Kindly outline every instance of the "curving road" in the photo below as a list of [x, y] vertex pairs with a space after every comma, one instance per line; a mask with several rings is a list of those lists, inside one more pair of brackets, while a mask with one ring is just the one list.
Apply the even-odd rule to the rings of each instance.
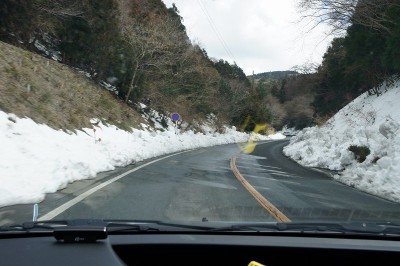
[[[200, 221], [205, 218], [210, 221], [276, 221], [273, 215], [255, 199], [235, 176], [230, 165], [231, 159], [238, 151], [238, 146], [233, 144], [195, 150], [145, 161], [138, 164], [99, 175], [96, 179], [77, 182], [58, 192], [47, 196], [45, 201], [39, 204], [39, 216], [43, 219], [73, 219], [82, 218], [160, 220], [177, 221]], [[292, 221], [313, 221], [317, 220], [330, 221], [380, 221], [385, 220], [400, 221], [400, 205], [365, 193], [337, 182], [325, 174], [299, 165], [283, 156], [282, 149], [289, 142], [285, 140], [259, 143], [252, 154], [239, 154], [236, 160], [236, 166], [240, 173], [255, 190]], [[32, 205], [18, 205], [0, 209], [0, 222], [19, 222], [31, 220]]]

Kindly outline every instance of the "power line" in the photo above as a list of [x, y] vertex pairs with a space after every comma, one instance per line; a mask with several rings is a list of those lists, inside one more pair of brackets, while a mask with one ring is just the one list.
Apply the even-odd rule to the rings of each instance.
[[221, 43], [223, 48], [227, 54], [229, 56], [236, 62], [235, 56], [233, 54], [224, 40], [217, 27], [214, 22], [212, 18], [209, 14], [207, 9], [203, 2], [201, 0], [197, 0], [198, 3], [206, 17], [210, 24], [212, 29]]
[[224, 40], [217, 27], [209, 13], [204, 3], [200, 0], [197, 1], [202, 9], [202, 10], [209, 22], [215, 34], [216, 34], [224, 49], [230, 57], [236, 61], [234, 56], [233, 54]]

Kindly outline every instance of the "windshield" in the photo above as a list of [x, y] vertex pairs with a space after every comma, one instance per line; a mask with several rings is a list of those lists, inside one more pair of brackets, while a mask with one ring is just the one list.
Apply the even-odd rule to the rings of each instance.
[[[363, 223], [395, 224], [400, 222], [400, 82], [398, 78], [400, 71], [400, 5], [395, 0], [361, 1], [286, 0], [282, 1], [199, 0], [195, 1], [171, 0], [35, 0], [29, 1], [1, 0], [0, 9], [0, 226], [36, 221], [91, 219], [113, 221], [157, 221], [167, 228], [167, 224], [205, 224], [226, 228], [227, 224], [296, 223]], [[332, 226], [336, 230], [347, 228]]]

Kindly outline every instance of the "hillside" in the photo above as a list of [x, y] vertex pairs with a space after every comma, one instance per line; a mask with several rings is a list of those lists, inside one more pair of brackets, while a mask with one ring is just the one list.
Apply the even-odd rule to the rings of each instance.
[[[81, 0], [56, 1], [44, 0], [21, 1], [5, 0], [0, 2], [0, 41], [28, 50], [60, 62], [73, 68], [78, 68], [86, 72], [97, 83], [106, 83], [114, 87], [117, 97], [131, 107], [135, 108], [138, 103], [143, 102], [166, 116], [170, 112], [178, 112], [189, 122], [206, 119], [211, 114], [218, 115], [219, 119], [227, 123], [240, 126], [248, 116], [254, 117], [254, 123], [270, 121], [266, 108], [258, 103], [254, 104], [255, 94], [250, 88], [250, 84], [241, 68], [223, 61], [210, 59], [204, 49], [189, 39], [176, 6], [168, 9], [161, 0], [109, 0], [99, 1]], [[42, 116], [49, 116], [42, 110], [38, 121], [43, 121]], [[76, 113], [84, 113], [86, 109], [81, 109]], [[44, 95], [42, 99], [47, 100], [48, 96]], [[11, 109], [8, 104], [2, 107]], [[50, 120], [56, 120], [50, 116]]]
[[333, 177], [346, 184], [387, 199], [400, 202], [400, 137], [399, 133], [400, 125], [400, 108], [398, 104], [400, 100], [400, 81], [393, 83], [387, 83], [377, 88], [382, 95], [370, 95], [366, 92], [344, 107], [323, 126], [306, 128], [290, 141], [290, 145], [284, 148], [284, 153], [301, 164], [307, 166], [323, 168], [340, 171]]
[[[235, 127], [226, 126], [214, 116], [203, 120], [181, 120], [178, 127], [166, 116], [141, 103], [136, 106], [140, 113], [115, 95], [88, 78], [89, 74], [31, 52], [0, 42], [0, 141], [3, 152], [0, 156], [0, 170], [3, 180], [0, 189], [0, 207], [16, 204], [37, 203], [44, 199], [45, 195], [66, 187], [70, 183], [83, 179], [94, 178], [98, 173], [121, 167], [150, 158], [184, 150], [223, 144], [248, 141], [250, 134], [238, 132]], [[260, 139], [271, 139], [260, 135]], [[283, 138], [279, 133], [275, 138]]]
[[91, 126], [90, 121], [94, 117], [102, 119], [103, 123], [108, 123], [127, 130], [138, 125], [144, 120], [135, 110], [129, 107], [98, 85], [76, 70], [55, 61], [4, 43], [0, 41], [0, 110], [13, 113], [20, 117], [31, 117], [35, 122], [46, 124], [55, 129], [73, 130]]
[[272, 71], [268, 72], [265, 72], [252, 75], [249, 76], [249, 78], [262, 79], [278, 79], [285, 78], [285, 77], [297, 74], [299, 74], [295, 71]]

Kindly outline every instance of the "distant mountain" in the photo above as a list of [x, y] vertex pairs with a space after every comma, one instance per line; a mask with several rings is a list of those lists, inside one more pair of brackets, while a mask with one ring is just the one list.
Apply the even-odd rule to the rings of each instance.
[[265, 78], [266, 79], [276, 79], [283, 78], [290, 75], [294, 75], [298, 73], [295, 71], [269, 71], [271, 72], [257, 73], [259, 74], [250, 75], [249, 78], [253, 78], [253, 77], [257, 79]]

